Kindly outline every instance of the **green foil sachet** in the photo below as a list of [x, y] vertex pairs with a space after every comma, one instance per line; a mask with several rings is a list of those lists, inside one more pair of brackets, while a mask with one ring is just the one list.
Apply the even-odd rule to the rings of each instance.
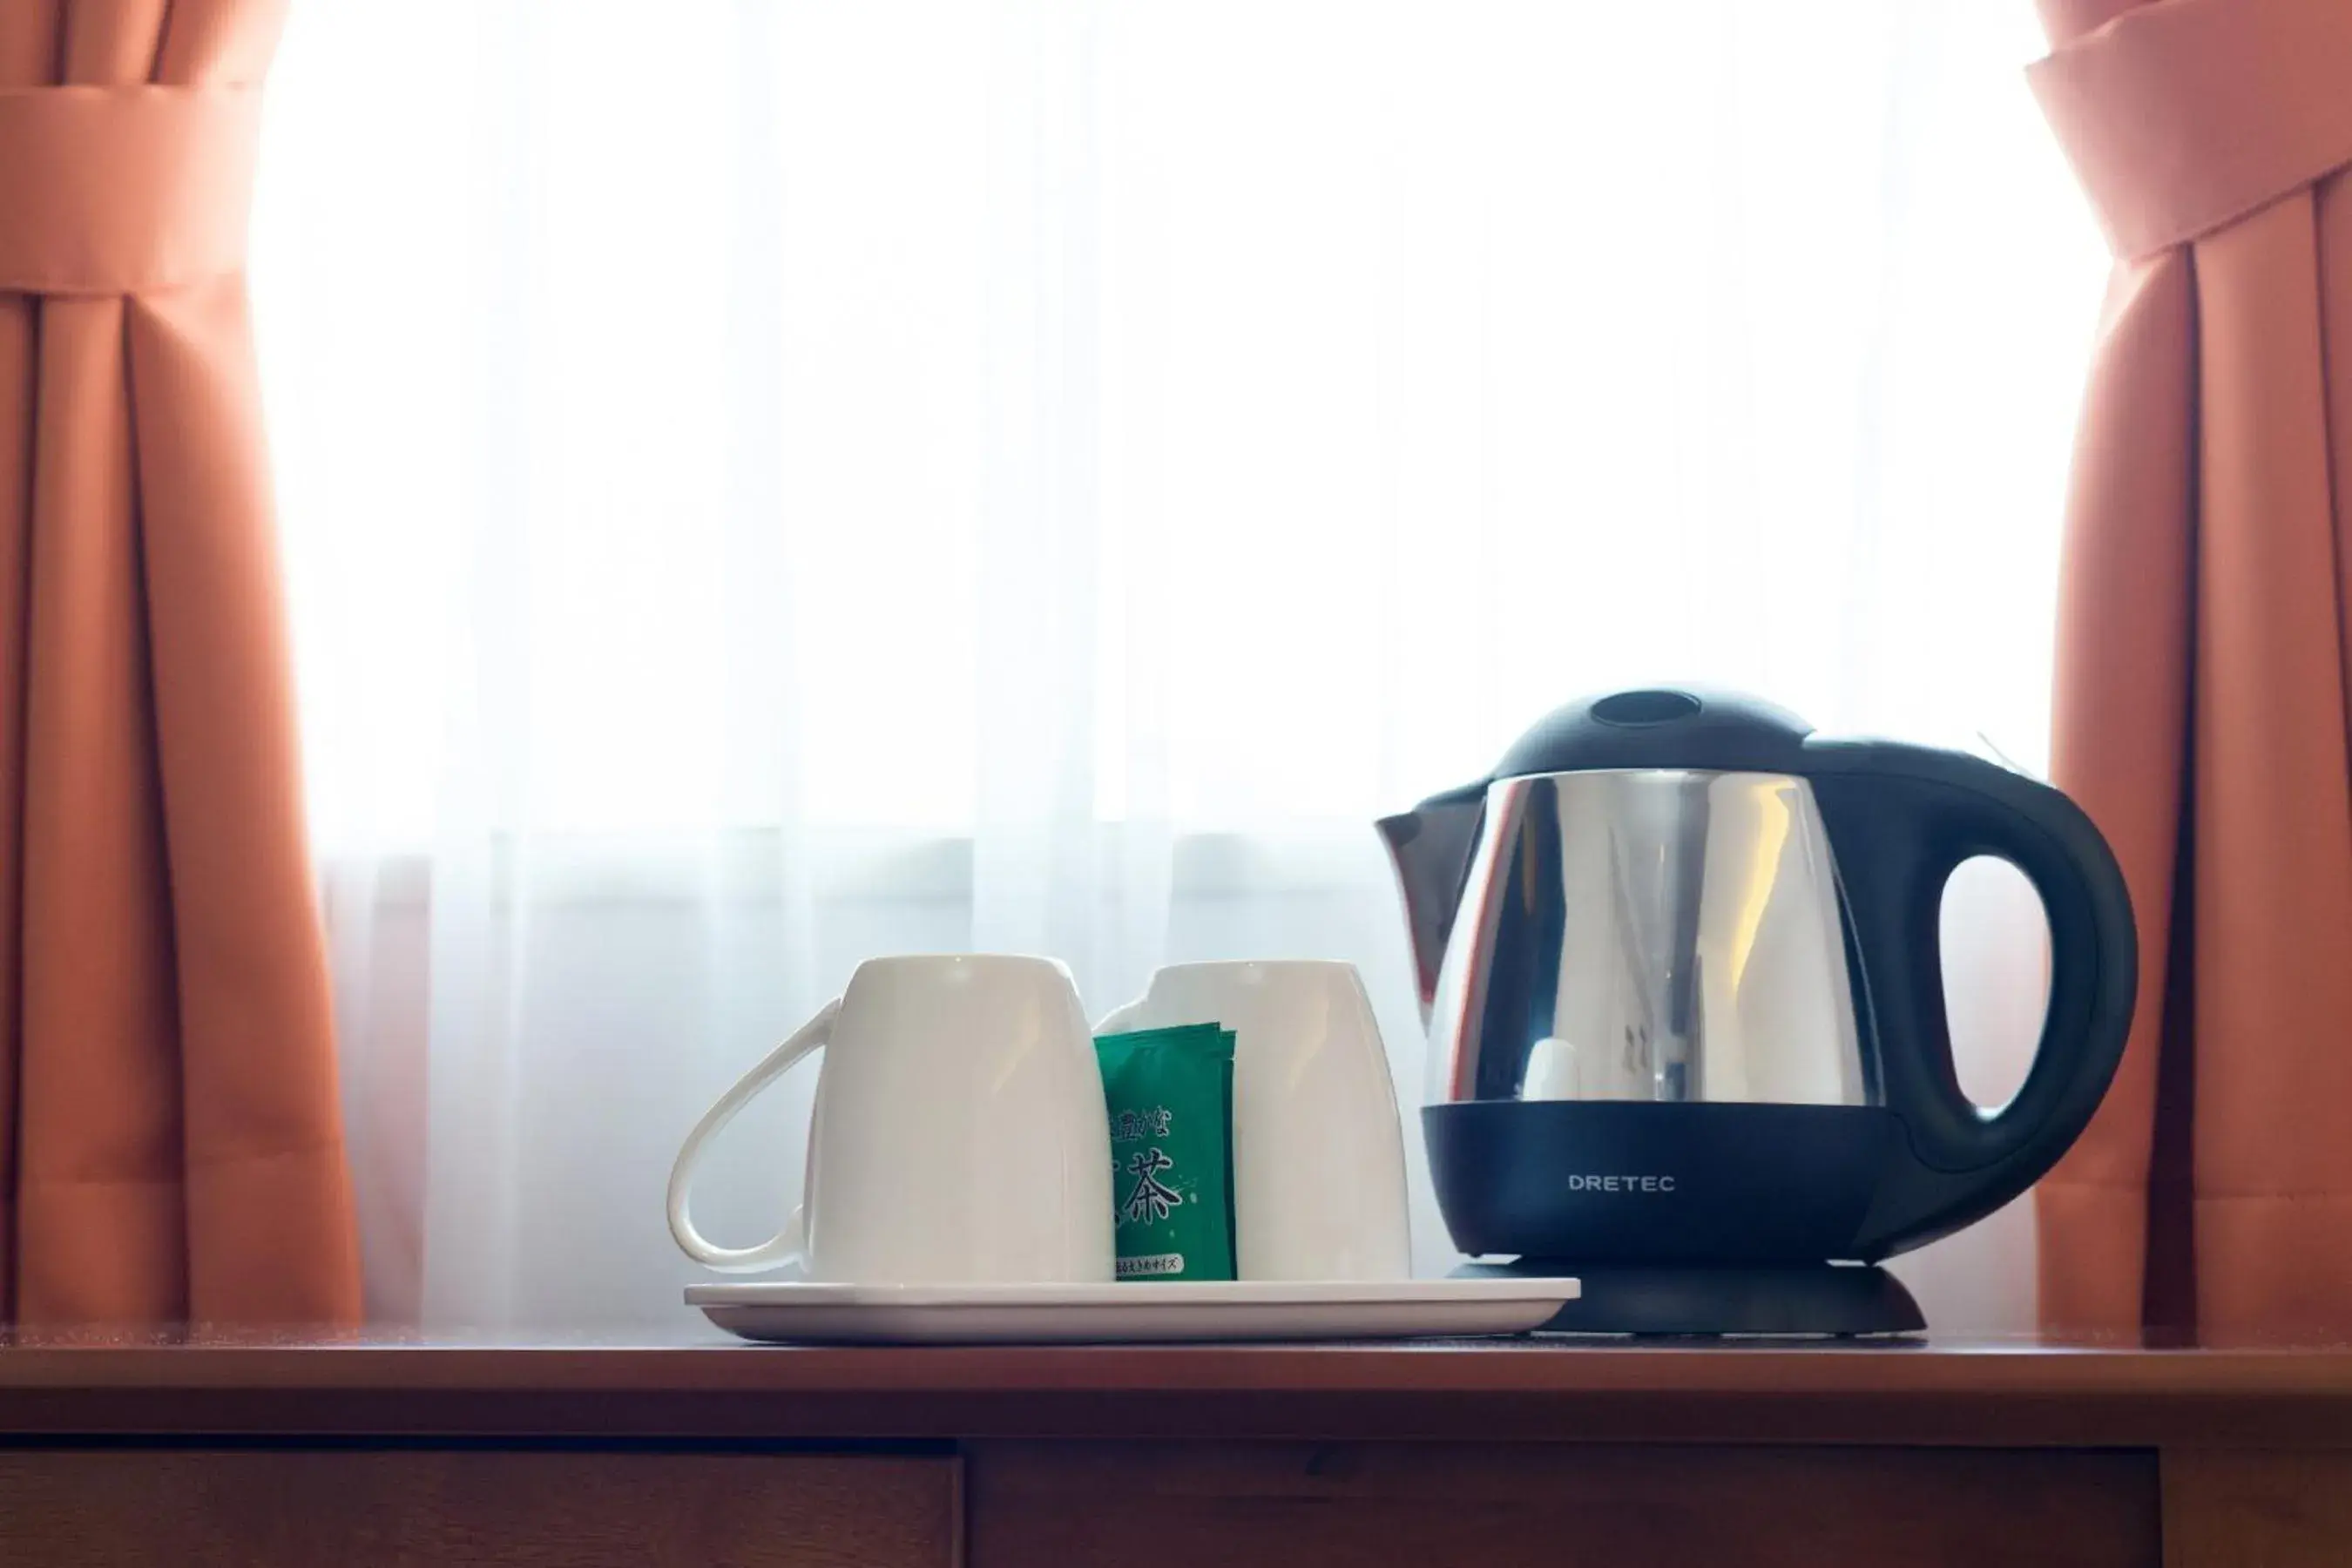
[[1213, 1023], [1104, 1035], [1096, 1039], [1110, 1122], [1117, 1279], [1231, 1280], [1236, 1278], [1231, 1195], [1231, 1100], [1234, 1034]]

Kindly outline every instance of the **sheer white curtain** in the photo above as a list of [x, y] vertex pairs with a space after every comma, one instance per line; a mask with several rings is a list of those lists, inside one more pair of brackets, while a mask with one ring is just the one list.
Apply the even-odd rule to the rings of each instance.
[[[1366, 970], [1409, 1105], [1422, 1086], [1401, 921], [1370, 818], [1486, 769], [1505, 741], [1559, 700], [1618, 684], [1699, 678], [1769, 694], [1820, 722], [2041, 758], [2063, 461], [2105, 258], [2018, 76], [2038, 42], [2026, 0], [1707, 0], [1675, 6], [1390, 1], [317, 0], [297, 7], [272, 86], [255, 267], [374, 1311], [441, 1328], [663, 1329], [681, 1318], [658, 1194], [674, 1146], [706, 1102], [872, 952], [971, 948], [1059, 953], [1098, 1012], [1163, 962], [1197, 956], [1338, 955]], [[2040, 1002], [2031, 895], [1988, 875], [1948, 907], [1966, 1076], [1990, 1094], [2015, 1074]], [[728, 1141], [707, 1207], [718, 1234], [766, 1235], [796, 1188], [807, 1083], [791, 1082]], [[2021, 1327], [2032, 1310], [2020, 1210], [1916, 1265], [1942, 1327]], [[1452, 1256], [1424, 1198], [1415, 1247], [1429, 1270]]]

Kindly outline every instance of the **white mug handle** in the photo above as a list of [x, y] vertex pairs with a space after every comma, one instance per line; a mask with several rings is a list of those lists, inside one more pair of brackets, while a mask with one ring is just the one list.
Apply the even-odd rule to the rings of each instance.
[[696, 1230], [689, 1216], [688, 1194], [709, 1141], [728, 1124], [758, 1094], [803, 1058], [824, 1046], [841, 1008], [836, 997], [735, 1084], [702, 1118], [688, 1137], [673, 1168], [667, 1189], [667, 1218], [672, 1236], [682, 1250], [701, 1264], [722, 1272], [751, 1272], [799, 1261], [804, 1244], [803, 1206], [796, 1205], [782, 1229], [769, 1240], [751, 1247], [732, 1248], [713, 1244]]
[[1095, 1025], [1093, 1032], [1097, 1036], [1129, 1031], [1132, 1026], [1132, 1021], [1142, 1009], [1148, 997], [1139, 997], [1114, 1009]]

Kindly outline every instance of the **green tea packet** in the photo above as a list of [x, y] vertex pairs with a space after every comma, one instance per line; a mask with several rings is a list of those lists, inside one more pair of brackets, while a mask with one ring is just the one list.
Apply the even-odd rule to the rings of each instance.
[[1232, 1215], [1231, 1108], [1234, 1035], [1213, 1023], [1109, 1034], [1096, 1038], [1109, 1116], [1116, 1226], [1116, 1277], [1120, 1279], [1232, 1280], [1236, 1277]]

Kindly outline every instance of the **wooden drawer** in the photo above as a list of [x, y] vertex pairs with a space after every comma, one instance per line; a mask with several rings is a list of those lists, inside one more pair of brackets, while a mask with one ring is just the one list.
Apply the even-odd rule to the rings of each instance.
[[945, 1568], [959, 1561], [959, 1462], [951, 1457], [445, 1449], [333, 1451], [107, 1448], [0, 1450], [0, 1563], [59, 1568], [376, 1568], [380, 1565], [491, 1563], [539, 1568], [632, 1568], [673, 1563], [757, 1568]]
[[2169, 1568], [2337, 1568], [2352, 1561], [2352, 1452], [2215, 1451], [2175, 1448], [2163, 1455], [2165, 1528]]
[[2153, 1452], [1891, 1448], [1700, 1447], [1277, 1443], [1072, 1445], [979, 1444], [967, 1450], [972, 1568], [1196, 1568], [1204, 1563], [1303, 1568], [1375, 1563], [1507, 1568], [1616, 1568], [1712, 1563], [1816, 1568], [1832, 1563], [1902, 1563], [1911, 1568], [2155, 1568], [2160, 1560], [2158, 1468]]

